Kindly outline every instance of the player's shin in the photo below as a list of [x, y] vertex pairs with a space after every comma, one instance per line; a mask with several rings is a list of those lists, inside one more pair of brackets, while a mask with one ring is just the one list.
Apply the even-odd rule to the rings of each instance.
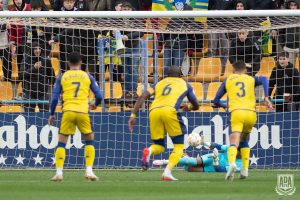
[[86, 143], [84, 151], [85, 157], [86, 171], [87, 173], [91, 173], [92, 171], [93, 163], [94, 165], [95, 154], [94, 141], [92, 140], [88, 141], [86, 141]]
[[57, 170], [56, 175], [62, 175], [64, 164], [65, 159], [66, 155], [66, 151], [65, 148], [66, 144], [61, 142], [59, 142], [56, 150], [55, 153], [56, 168]]
[[240, 149], [242, 162], [243, 168], [244, 170], [248, 170], [249, 166], [250, 150], [249, 145], [247, 141], [243, 141], [241, 142], [240, 143]]
[[166, 167], [165, 173], [166, 171], [167, 173], [171, 171], [178, 163], [183, 154], [184, 146], [183, 144], [174, 144], [174, 148], [173, 151], [169, 157], [169, 162], [167, 166]]
[[237, 152], [237, 146], [235, 144], [231, 144], [229, 148], [228, 149], [228, 161], [230, 165], [234, 164], [236, 160]]
[[164, 147], [163, 145], [153, 144], [149, 147], [149, 159], [151, 155], [156, 155], [161, 153], [164, 152]]

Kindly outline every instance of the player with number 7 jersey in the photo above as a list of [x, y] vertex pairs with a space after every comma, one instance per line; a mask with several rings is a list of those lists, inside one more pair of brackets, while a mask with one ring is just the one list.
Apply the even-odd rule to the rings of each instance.
[[81, 70], [81, 58], [80, 54], [76, 52], [69, 53], [69, 62], [68, 62], [70, 69], [58, 77], [55, 86], [53, 93], [51, 105], [51, 111], [48, 123], [50, 126], [55, 119], [55, 115], [54, 115], [59, 96], [62, 94], [62, 98], [63, 112], [59, 132], [59, 142], [55, 153], [56, 169], [56, 175], [50, 180], [55, 181], [63, 181], [63, 175], [62, 171], [66, 154], [65, 147], [68, 140], [69, 136], [75, 134], [76, 128], [77, 127], [83, 136], [86, 142], [85, 149], [86, 179], [94, 181], [99, 179], [93, 172], [92, 168], [95, 156], [94, 141], [94, 133], [91, 125], [90, 118], [88, 113], [89, 109], [89, 91], [92, 90], [96, 97], [95, 104], [90, 106], [91, 109], [96, 109], [96, 106], [102, 101], [102, 96], [99, 88], [93, 76]]

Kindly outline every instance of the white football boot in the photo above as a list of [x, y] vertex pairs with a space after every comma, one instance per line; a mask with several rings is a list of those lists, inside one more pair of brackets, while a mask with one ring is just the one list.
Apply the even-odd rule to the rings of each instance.
[[234, 163], [232, 164], [230, 164], [229, 168], [226, 174], [225, 179], [227, 181], [233, 181], [234, 177], [234, 174], [236, 170], [236, 164]]

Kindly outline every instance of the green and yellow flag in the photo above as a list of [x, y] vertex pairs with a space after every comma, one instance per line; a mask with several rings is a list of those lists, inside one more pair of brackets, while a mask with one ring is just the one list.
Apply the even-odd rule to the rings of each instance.
[[[193, 9], [194, 10], [208, 10], [208, 6], [209, 0], [152, 0], [152, 10], [155, 11], [175, 11], [177, 10], [181, 12], [186, 4], [190, 5]], [[204, 23], [206, 20], [206, 18], [197, 18], [194, 20], [199, 21]]]

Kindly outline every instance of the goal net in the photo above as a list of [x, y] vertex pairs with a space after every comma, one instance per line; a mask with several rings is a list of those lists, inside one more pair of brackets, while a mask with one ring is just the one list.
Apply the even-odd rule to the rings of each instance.
[[[265, 95], [261, 87], [256, 88], [258, 120], [250, 135], [249, 142], [251, 149], [250, 168], [299, 168], [300, 163], [299, 158], [299, 103], [300, 99], [299, 76], [300, 11], [294, 11], [213, 11], [209, 12], [179, 11], [177, 12], [0, 12], [0, 50], [1, 54], [0, 73], [0, 168], [51, 168], [55, 166], [54, 151], [58, 142], [59, 125], [63, 108], [61, 99], [56, 109], [56, 124], [52, 126], [47, 125], [52, 90], [56, 77], [68, 69], [68, 54], [73, 51], [81, 52], [82, 59], [82, 70], [87, 71], [95, 77], [105, 98], [101, 105], [96, 110], [90, 112], [91, 121], [95, 132], [96, 168], [139, 168], [142, 149], [151, 144], [148, 117], [151, 100], [146, 102], [138, 115], [137, 123], [133, 133], [129, 133], [128, 122], [130, 111], [138, 96], [166, 76], [168, 66], [181, 68], [183, 78], [191, 84], [200, 104], [200, 109], [195, 112], [186, 113], [181, 111], [188, 133], [196, 131], [202, 134], [205, 140], [228, 145], [229, 127], [229, 114], [222, 108], [216, 107], [212, 101], [221, 83], [233, 72], [232, 63], [240, 59], [247, 64], [248, 75], [265, 76], [269, 79], [270, 93]], [[66, 168], [82, 168], [84, 164], [83, 142], [78, 129], [67, 145]], [[186, 145], [186, 152], [191, 156], [202, 155], [211, 152], [203, 147], [193, 148]], [[276, 109], [270, 112], [263, 104], [264, 95], [271, 96]], [[166, 153], [155, 158], [167, 158], [172, 148], [172, 142], [166, 138]], [[91, 102], [95, 99], [91, 92], [89, 98]], [[226, 102], [226, 95], [222, 100]]]

